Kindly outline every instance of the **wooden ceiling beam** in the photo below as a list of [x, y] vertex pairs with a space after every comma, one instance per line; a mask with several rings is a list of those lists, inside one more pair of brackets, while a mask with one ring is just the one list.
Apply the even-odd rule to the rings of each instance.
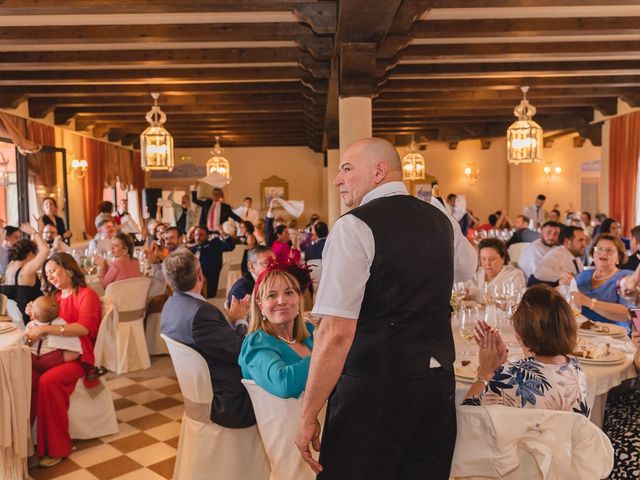
[[109, 0], [84, 0], [80, 3], [76, 0], [2, 0], [2, 15], [74, 15], [87, 14], [92, 15], [109, 14], [174, 13], [223, 12], [251, 12], [290, 11], [294, 6], [307, 3], [313, 3], [315, 0], [205, 0], [178, 2], [174, 0], [120, 0], [116, 2]]
[[125, 25], [110, 25], [36, 26], [3, 27], [0, 31], [0, 45], [29, 45], [50, 43], [61, 44], [106, 43], [135, 43], [142, 44], [146, 43], [187, 42], [277, 41], [294, 40], [298, 37], [313, 34], [311, 28], [301, 23], [290, 22], [282, 23], [239, 23], [193, 24]]
[[609, 7], [613, 5], [629, 5], [633, 6], [637, 5], [637, 0], [615, 0], [611, 1], [603, 0], [475, 0], [471, 3], [467, 0], [434, 0], [433, 8], [440, 9], [444, 8], [451, 9], [463, 9], [472, 8], [476, 9], [485, 8], [522, 8], [545, 7], [589, 7], [600, 6]]
[[[560, 36], [609, 35], [628, 35], [640, 33], [640, 17], [625, 16], [627, 17], [585, 17], [563, 18], [526, 18], [492, 19], [438, 20], [424, 20], [416, 22], [412, 32], [416, 38], [436, 38], [440, 39], [453, 38], [507, 37]], [[544, 15], [543, 10], [540, 15]]]
[[[374, 102], [393, 101], [420, 101], [424, 100], [443, 101], [459, 100], [464, 101], [476, 101], [485, 100], [489, 101], [510, 100], [517, 102], [523, 97], [520, 88], [515, 88], [500, 90], [484, 90], [480, 89], [456, 90], [443, 90], [423, 91], [407, 93], [383, 90], [374, 100]], [[573, 97], [591, 98], [614, 97], [619, 97], [626, 95], [640, 94], [640, 85], [636, 88], [626, 88], [606, 87], [596, 88], [592, 87], [576, 88], [536, 88], [527, 93], [527, 98], [534, 103], [539, 99], [561, 99]]]

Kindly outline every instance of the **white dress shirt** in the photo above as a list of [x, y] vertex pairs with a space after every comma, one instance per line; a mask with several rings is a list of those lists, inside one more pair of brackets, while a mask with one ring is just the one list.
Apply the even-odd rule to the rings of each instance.
[[[47, 335], [47, 336], [33, 343], [31, 347], [32, 354], [39, 356], [50, 353], [56, 350], [65, 350], [80, 353], [82, 353], [82, 349], [80, 339], [79, 337], [69, 337], [58, 335]], [[63, 326], [68, 324], [64, 319], [58, 317], [49, 323], [44, 323], [37, 320], [33, 320], [26, 324], [25, 330], [29, 330], [38, 326]]]
[[536, 279], [549, 282], [555, 282], [569, 274], [575, 275], [583, 271], [584, 267], [579, 257], [575, 257], [566, 247], [562, 246], [552, 248], [548, 253], [546, 253], [539, 263], [534, 273]]
[[526, 279], [533, 275], [542, 259], [553, 247], [550, 247], [544, 244], [540, 238], [529, 244], [523, 251], [518, 263], [518, 267], [524, 272]]
[[[335, 223], [328, 236], [322, 255], [323, 270], [313, 311], [314, 316], [328, 315], [354, 319], [358, 318], [375, 251], [374, 235], [368, 225], [354, 215], [344, 215]], [[454, 234], [454, 276], [457, 281], [466, 281], [472, 276], [477, 264], [477, 256], [475, 250], [462, 234], [458, 224], [445, 210], [441, 204], [439, 209], [451, 220]], [[377, 198], [396, 195], [409, 195], [405, 185], [400, 180], [383, 184], [366, 194], [362, 200], [361, 205]]]
[[248, 208], [242, 205], [233, 210], [233, 211], [244, 220], [249, 221], [254, 225], [258, 224], [259, 218], [259, 211], [253, 208]]
[[480, 267], [468, 285], [472, 294], [473, 294], [472, 290], [476, 288], [481, 295], [484, 291], [485, 283], [490, 288], [495, 286], [500, 287], [506, 284], [513, 284], [516, 290], [520, 290], [526, 287], [525, 278], [523, 272], [519, 269], [510, 265], [504, 265], [498, 274], [487, 283], [485, 279], [486, 275], [484, 268]]
[[547, 212], [542, 206], [538, 207], [534, 204], [528, 206], [523, 209], [523, 214], [530, 219], [530, 228], [533, 227], [534, 229], [544, 224], [547, 216]]

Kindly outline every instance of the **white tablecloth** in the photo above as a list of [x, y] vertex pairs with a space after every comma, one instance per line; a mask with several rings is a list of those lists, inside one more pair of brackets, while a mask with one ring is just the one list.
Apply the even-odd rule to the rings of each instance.
[[[0, 333], [0, 349], [8, 348], [14, 346], [19, 346], [23, 344], [22, 337], [23, 333], [20, 329], [16, 328], [15, 330], [8, 332], [4, 333]], [[0, 325], [5, 323], [3, 321]]]
[[[591, 419], [597, 426], [602, 427], [607, 395], [610, 389], [620, 385], [623, 381], [637, 376], [633, 363], [633, 356], [628, 354], [623, 363], [612, 365], [591, 365], [581, 364], [587, 378], [587, 384], [589, 395], [588, 401], [591, 408]], [[469, 348], [458, 332], [455, 321], [452, 325], [456, 350], [457, 363], [461, 358], [461, 351], [472, 351], [476, 353], [471, 360], [477, 362], [477, 347], [472, 340]], [[510, 359], [514, 360], [518, 356], [522, 356], [521, 351], [510, 328], [502, 328], [501, 333], [504, 341], [508, 344], [510, 352]], [[456, 403], [461, 404], [471, 384], [459, 381], [456, 384]]]

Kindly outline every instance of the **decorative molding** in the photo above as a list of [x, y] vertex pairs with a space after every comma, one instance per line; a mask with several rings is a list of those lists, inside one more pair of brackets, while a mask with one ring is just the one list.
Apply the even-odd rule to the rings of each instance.
[[150, 174], [151, 179], [155, 179], [164, 178], [168, 179], [185, 178], [191, 178], [193, 177], [197, 178], [206, 176], [206, 169], [204, 165], [196, 165], [192, 163], [182, 163], [174, 167], [173, 171], [169, 172], [165, 171], [152, 171]]

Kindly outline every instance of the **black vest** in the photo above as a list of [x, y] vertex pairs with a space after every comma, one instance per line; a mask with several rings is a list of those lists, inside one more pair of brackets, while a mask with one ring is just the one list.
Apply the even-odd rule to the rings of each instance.
[[428, 374], [430, 359], [434, 358], [447, 370], [453, 370], [455, 353], [450, 321], [450, 298], [453, 280], [453, 230], [449, 219], [437, 208], [409, 195], [396, 195], [375, 199], [349, 212], [367, 224], [373, 233], [375, 245], [375, 253], [364, 295], [353, 343], [344, 367], [343, 374], [383, 379], [404, 379], [421, 378]]

